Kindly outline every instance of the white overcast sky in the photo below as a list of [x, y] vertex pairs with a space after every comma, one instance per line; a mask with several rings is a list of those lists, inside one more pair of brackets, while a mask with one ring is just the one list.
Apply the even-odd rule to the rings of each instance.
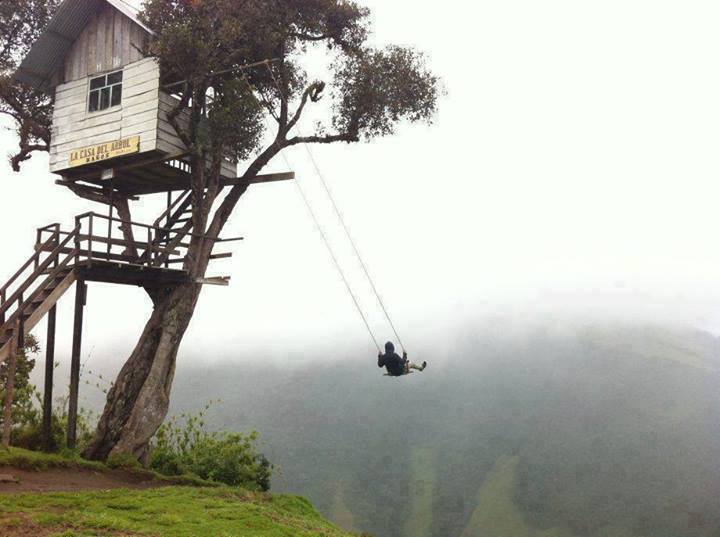
[[[718, 67], [720, 5], [715, 1], [609, 0], [529, 0], [420, 2], [416, 0], [371, 1], [376, 42], [415, 45], [428, 53], [431, 67], [442, 77], [447, 90], [434, 126], [402, 126], [397, 136], [362, 145], [316, 148], [316, 155], [409, 348], [456, 336], [458, 323], [490, 315], [505, 317], [600, 315], [609, 319], [682, 320], [703, 328], [720, 328], [720, 251], [718, 244], [720, 189], [720, 73]], [[246, 242], [232, 245], [233, 259], [210, 268], [209, 275], [232, 275], [231, 287], [206, 289], [180, 355], [241, 359], [264, 354], [300, 356], [337, 343], [363, 354], [373, 350], [293, 183], [254, 186], [240, 205], [225, 236], [244, 235]], [[54, 185], [44, 156], [36, 156], [20, 175], [13, 175], [4, 161], [0, 164], [2, 181], [0, 273], [4, 281], [31, 252], [35, 228], [56, 221], [71, 227], [73, 216], [94, 207]], [[118, 366], [138, 336], [151, 304], [140, 289], [97, 285], [90, 286], [84, 355], [109, 356]], [[287, 158], [326, 221], [331, 223], [306, 152], [295, 148]], [[391, 337], [367, 286], [363, 286], [344, 245], [338, 249], [381, 340]], [[61, 301], [60, 355], [69, 351], [72, 294]], [[153, 220], [155, 202], [137, 210], [136, 219]], [[14, 144], [12, 133], [2, 132], [0, 145], [7, 153]], [[287, 169], [281, 160], [272, 169]]]

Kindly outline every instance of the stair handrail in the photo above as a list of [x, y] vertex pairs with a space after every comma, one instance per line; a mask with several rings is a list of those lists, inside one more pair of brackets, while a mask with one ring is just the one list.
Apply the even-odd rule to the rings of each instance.
[[[15, 292], [0, 305], [0, 318], [4, 315], [13, 303], [15, 303], [30, 286], [50, 265], [62, 253], [62, 249], [67, 245], [69, 241], [75, 238], [79, 231], [79, 227], [77, 225], [74, 230], [67, 235], [39, 266], [35, 270]], [[72, 258], [75, 254], [67, 257]]]
[[20, 318], [28, 305], [33, 303], [35, 299], [40, 293], [44, 291], [50, 281], [60, 272], [64, 270], [77, 253], [77, 249], [74, 249], [68, 253], [62, 261], [58, 263], [48, 275], [47, 277], [33, 293], [19, 305], [15, 312], [8, 317], [7, 321], [0, 326], [0, 334], [4, 326], [11, 325], [19, 318]]
[[154, 224], [156, 226], [160, 226], [163, 220], [163, 219], [167, 218], [178, 205], [182, 201], [184, 202], [188, 196], [191, 196], [191, 190], [187, 190], [182, 194], [173, 202], [166, 209], [155, 221]]
[[[137, 222], [119, 219], [115, 217], [111, 217], [106, 214], [101, 214], [92, 212], [88, 212], [76, 218], [83, 218], [92, 215], [97, 218], [108, 220], [115, 222], [130, 224], [134, 226], [157, 231], [163, 231], [175, 233], [179, 233], [180, 230], [159, 226]], [[237, 237], [225, 239], [218, 237], [213, 237], [208, 235], [204, 235], [192, 232], [190, 232], [185, 234], [196, 238], [201, 238], [209, 241], [220, 242], [231, 242], [243, 240], [243, 237]]]
[[7, 291], [10, 287], [19, 277], [29, 267], [40, 257], [45, 250], [42, 249], [48, 246], [48, 249], [53, 242], [58, 240], [59, 236], [54, 236], [45, 241], [38, 249], [36, 245], [36, 251], [21, 267], [0, 289], [0, 305], [9, 301], [6, 297]]
[[[152, 233], [154, 230], [156, 237], [159, 231], [167, 234], [167, 235], [180, 233], [180, 230], [137, 222], [122, 220], [105, 214], [101, 214], [92, 212], [87, 212], [75, 218], [79, 222], [85, 218], [97, 218], [112, 222], [118, 222], [145, 229], [148, 233], [147, 242], [145, 246], [145, 252], [138, 257], [142, 261], [146, 261], [151, 267], [153, 260], [152, 253], [155, 252], [166, 254], [172, 253], [173, 249], [156, 245], [156, 241]], [[80, 247], [80, 255], [85, 251]]]

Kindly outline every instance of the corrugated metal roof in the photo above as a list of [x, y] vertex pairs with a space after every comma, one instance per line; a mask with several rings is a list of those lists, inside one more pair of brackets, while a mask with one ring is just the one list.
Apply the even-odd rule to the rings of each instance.
[[70, 50], [74, 42], [88, 24], [93, 14], [99, 10], [103, 2], [107, 2], [131, 19], [149, 33], [153, 32], [138, 20], [138, 15], [145, 0], [65, 0], [60, 6], [43, 33], [31, 48], [15, 75], [15, 79], [41, 89], [46, 90], [50, 89], [50, 79], [56, 71], [60, 68], [65, 57]]

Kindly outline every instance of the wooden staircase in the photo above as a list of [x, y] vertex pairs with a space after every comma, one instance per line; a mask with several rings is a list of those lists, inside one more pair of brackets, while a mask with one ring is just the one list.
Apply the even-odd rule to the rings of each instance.
[[[123, 221], [114, 217], [90, 212], [75, 217], [75, 228], [71, 231], [62, 231], [57, 223], [38, 230], [34, 253], [0, 290], [0, 364], [6, 360], [19, 330], [24, 334], [29, 333], [48, 313], [75, 281], [95, 281], [148, 287], [157, 285], [170, 286], [191, 281], [183, 267], [190, 241], [193, 236], [192, 193], [184, 190], [174, 201], [169, 198], [167, 208], [153, 224]], [[226, 286], [228, 278], [205, 278], [200, 283]], [[228, 239], [212, 238], [215, 244], [239, 240], [243, 238]], [[229, 258], [231, 253], [212, 254], [211, 259]], [[123, 230], [132, 229], [130, 240]]]
[[171, 264], [181, 262], [181, 260], [169, 260], [172, 253], [180, 247], [186, 247], [190, 245], [185, 240], [193, 230], [192, 210], [192, 192], [188, 190], [183, 192], [173, 201], [169, 200], [167, 209], [158, 218], [153, 224], [157, 231], [152, 245], [143, 256], [147, 261], [147, 255], [152, 256], [151, 263], [155, 267], [163, 266], [167, 267]]
[[73, 248], [67, 251], [68, 245], [73, 244], [79, 232], [77, 228], [62, 238], [57, 224], [38, 231], [39, 237], [41, 232], [53, 228], [50, 239], [36, 246], [36, 251], [0, 290], [0, 363], [7, 359], [18, 327], [22, 326], [25, 335], [34, 328], [73, 284], [77, 276], [70, 265], [77, 255], [77, 250]]

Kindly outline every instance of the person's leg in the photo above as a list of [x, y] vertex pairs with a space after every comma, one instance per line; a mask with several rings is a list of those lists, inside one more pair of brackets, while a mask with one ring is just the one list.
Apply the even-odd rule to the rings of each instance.
[[423, 362], [423, 364], [422, 365], [418, 365], [412, 362], [407, 362], [407, 367], [408, 371], [411, 369], [422, 371], [427, 367], [427, 362]]

